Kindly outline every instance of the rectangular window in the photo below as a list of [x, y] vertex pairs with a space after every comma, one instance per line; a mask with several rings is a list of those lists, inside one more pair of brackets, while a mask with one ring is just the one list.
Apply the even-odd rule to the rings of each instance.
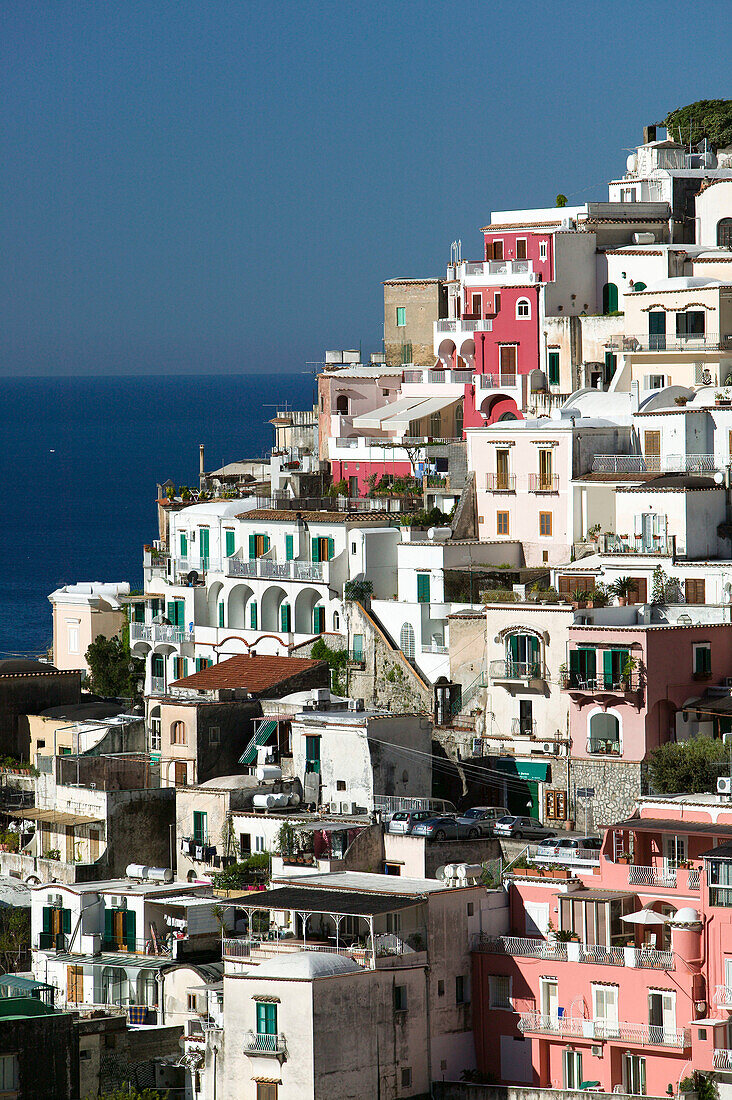
[[548, 512], [539, 512], [539, 535], [549, 537], [552, 535], [552, 513]]
[[510, 466], [510, 453], [508, 449], [498, 449], [496, 452], [496, 491], [508, 491], [511, 489]]
[[256, 1100], [277, 1100], [278, 1094], [278, 1086], [276, 1082], [268, 1081], [258, 1081], [256, 1084]]
[[496, 529], [498, 535], [509, 535], [509, 513], [506, 511], [498, 511], [496, 514]]
[[187, 658], [183, 657], [174, 657], [174, 673], [175, 679], [180, 679], [186, 677], [188, 674], [188, 665]]
[[184, 532], [180, 532], [179, 538], [180, 542], [180, 557], [185, 559], [187, 556], [188, 547], [188, 543], [187, 534]]
[[705, 336], [705, 312], [702, 310], [699, 311], [689, 310], [688, 311], [676, 314], [676, 333], [679, 340], [698, 338]]
[[252, 600], [250, 604], [250, 629], [257, 630], [258, 618], [257, 605], [256, 601]]
[[412, 1071], [410, 1067], [402, 1067], [401, 1072], [401, 1084], [403, 1088], [410, 1087], [412, 1083]]
[[209, 744], [214, 745], [218, 745], [220, 742], [220, 726], [211, 726], [208, 731], [209, 735]]
[[548, 380], [550, 385], [558, 385], [560, 380], [560, 353], [557, 351], [548, 351]]
[[539, 461], [539, 489], [550, 492], [553, 487], [553, 452], [547, 448], [539, 451], [538, 455]]
[[695, 644], [693, 647], [693, 668], [694, 676], [699, 678], [711, 676], [711, 646], [707, 643]]
[[565, 1050], [562, 1052], [563, 1060], [563, 1087], [566, 1089], [579, 1090], [580, 1086], [583, 1081], [582, 1066], [582, 1053], [574, 1050]]
[[494, 297], [494, 313], [497, 314], [500, 312], [501, 304], [501, 296], [500, 292], [495, 292]]
[[609, 384], [615, 373], [617, 365], [617, 358], [616, 354], [610, 351], [606, 351], [604, 357], [604, 383]]
[[474, 317], [480, 318], [482, 314], [482, 298], [480, 294], [472, 294], [472, 313]]
[[236, 535], [234, 530], [226, 530], [225, 533], [226, 557], [231, 557], [236, 551]]
[[[80, 621], [68, 621], [68, 650], [69, 654], [79, 654], [80, 649], [79, 634]], [[143, 620], [144, 618], [144, 607], [143, 609]]]
[[445, 984], [444, 979], [438, 979], [437, 986], [437, 991], [438, 997], [444, 996], [445, 990]]
[[321, 634], [325, 632], [325, 608], [322, 606], [316, 606], [313, 610], [313, 634]]
[[516, 372], [517, 360], [517, 347], [515, 344], [499, 346], [499, 359], [500, 379], [503, 385], [514, 385]]
[[167, 610], [167, 616], [173, 626], [183, 628], [185, 623], [185, 602], [181, 600], [168, 601]]
[[207, 813], [202, 811], [193, 811], [193, 838], [195, 843], [199, 845], [208, 844]]
[[523, 238], [518, 238], [516, 241], [516, 260], [523, 260], [527, 258], [527, 241]]
[[0, 1056], [0, 1093], [5, 1092], [11, 1092], [19, 1089], [19, 1067], [18, 1054], [5, 1054]]
[[685, 580], [685, 602], [688, 604], [705, 604], [705, 580], [702, 578], [690, 578]]
[[512, 1010], [510, 977], [503, 975], [498, 975], [494, 976], [489, 976], [489, 1004], [491, 1009], [501, 1009]]
[[546, 262], [548, 254], [547, 241], [541, 241], [539, 245], [539, 259]]
[[614, 986], [592, 985], [593, 1018], [600, 1033], [600, 1037], [617, 1035], [618, 1025], [618, 988]]
[[257, 1002], [256, 1005], [257, 1035], [277, 1035], [277, 1004], [270, 1002]]
[[353, 660], [360, 663], [363, 659], [364, 647], [364, 635], [360, 634], [354, 634], [352, 642], [352, 652]]
[[394, 1011], [398, 1012], [407, 1011], [407, 987], [404, 985], [396, 985], [394, 988]]
[[466, 1003], [470, 999], [467, 995], [467, 981], [466, 977], [462, 975], [457, 975], [455, 981], [455, 1003], [459, 1005]]
[[285, 537], [285, 548], [286, 560], [290, 561], [294, 559], [294, 536], [288, 533]]
[[493, 245], [493, 259], [501, 262], [504, 258], [504, 244], [503, 240], [494, 240]]
[[308, 736], [305, 737], [306, 745], [306, 772], [320, 772], [320, 736]]
[[160, 718], [151, 718], [149, 722], [150, 734], [150, 750], [159, 752], [161, 749], [161, 727], [162, 723]]
[[430, 574], [426, 573], [417, 573], [417, 601], [421, 603], [430, 603]]
[[212, 659], [203, 657], [199, 657], [195, 659], [195, 666], [196, 672], [202, 671], [209, 667], [213, 665]]
[[406, 307], [396, 307], [396, 323], [397, 327], [406, 327]]

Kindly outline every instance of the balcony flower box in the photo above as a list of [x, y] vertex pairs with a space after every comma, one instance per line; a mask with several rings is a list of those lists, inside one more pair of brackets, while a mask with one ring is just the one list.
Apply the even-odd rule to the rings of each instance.
[[630, 863], [630, 856], [625, 854], [618, 855], [617, 862], [618, 864], [629, 865]]

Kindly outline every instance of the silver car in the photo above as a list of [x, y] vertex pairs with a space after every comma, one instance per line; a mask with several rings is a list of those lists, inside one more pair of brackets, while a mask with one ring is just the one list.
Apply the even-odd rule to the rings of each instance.
[[414, 811], [401, 811], [394, 814], [388, 824], [388, 832], [393, 834], [409, 835], [412, 831], [414, 826], [419, 822], [431, 819], [435, 816], [434, 811], [430, 810], [418, 810]]
[[460, 824], [477, 828], [481, 835], [493, 835], [495, 822], [500, 818], [507, 815], [508, 811], [506, 807], [472, 807], [459, 814], [457, 819]]
[[541, 825], [536, 820], [529, 817], [521, 816], [506, 815], [498, 820], [494, 827], [496, 836], [507, 837], [518, 839], [545, 838], [553, 835], [551, 830]]

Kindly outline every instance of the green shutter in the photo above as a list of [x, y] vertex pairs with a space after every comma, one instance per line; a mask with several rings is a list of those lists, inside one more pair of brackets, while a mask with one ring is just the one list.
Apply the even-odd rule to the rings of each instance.
[[312, 538], [311, 545], [311, 560], [315, 563], [320, 562], [320, 546], [318, 538]]
[[187, 552], [188, 548], [187, 543], [187, 536], [184, 532], [180, 532], [180, 555], [183, 559], [187, 557]]
[[263, 535], [264, 549], [264, 553], [268, 552], [270, 548], [270, 537], [267, 535]]
[[43, 907], [43, 932], [51, 934], [52, 929], [52, 907]]
[[323, 633], [325, 629], [325, 609], [321, 606], [313, 608], [313, 633]]
[[226, 556], [229, 557], [235, 553], [235, 532], [232, 530], [226, 530], [225, 534], [226, 550]]
[[220, 628], [223, 628], [225, 624], [224, 621], [224, 603], [220, 602], [218, 606], [218, 624]]
[[327, 541], [328, 541], [328, 561], [332, 560], [334, 556], [334, 539], [329, 537]]
[[550, 384], [559, 384], [560, 378], [560, 356], [559, 352], [551, 351], [548, 354], [548, 380]]
[[167, 605], [167, 617], [172, 624], [175, 624], [176, 612], [176, 601], [169, 601]]
[[199, 528], [199, 551], [202, 564], [207, 564], [209, 556], [209, 528]]
[[361, 634], [353, 634], [353, 645], [352, 649], [354, 661], [360, 662], [363, 658], [363, 648], [364, 636]]
[[257, 1002], [256, 1008], [257, 1014], [257, 1034], [274, 1035], [277, 1033], [277, 1003]]
[[582, 679], [580, 665], [580, 650], [571, 650], [569, 654], [569, 668], [570, 684], [573, 686], [577, 686], [579, 680]]
[[207, 816], [206, 812], [200, 811], [193, 811], [193, 838], [196, 844], [202, 845], [207, 843]]
[[286, 560], [290, 561], [294, 559], [294, 539], [293, 535], [285, 535], [285, 542]]
[[164, 657], [161, 655], [155, 654], [152, 659], [151, 672], [152, 676], [159, 678], [165, 677], [165, 666]]
[[606, 687], [611, 687], [614, 681], [613, 672], [613, 653], [610, 649], [603, 651], [603, 685]]
[[291, 628], [290, 624], [291, 620], [290, 611], [290, 604], [283, 603], [280, 608], [281, 626], [281, 632], [285, 633], [289, 633]]
[[145, 619], [145, 608], [143, 603], [136, 603], [133, 608], [133, 621], [137, 623], [144, 623]]
[[256, 557], [256, 534], [250, 534], [248, 538], [249, 552], [249, 559], [252, 560]]
[[256, 631], [257, 627], [257, 605], [256, 601], [252, 600], [250, 604], [250, 628]]
[[430, 575], [425, 573], [419, 573], [417, 576], [417, 601], [423, 603], [430, 603]]
[[136, 913], [132, 910], [127, 910], [124, 915], [123, 921], [124, 935], [125, 941], [128, 951], [135, 951], [136, 945]]
[[62, 912], [62, 920], [61, 929], [63, 933], [70, 934], [71, 930], [71, 910], [63, 907]]
[[607, 314], [618, 311], [618, 287], [613, 283], [606, 283], [603, 288], [603, 314]]
[[114, 939], [114, 929], [113, 920], [114, 916], [113, 911], [109, 908], [105, 908], [105, 921], [104, 940], [107, 946], [111, 945]]

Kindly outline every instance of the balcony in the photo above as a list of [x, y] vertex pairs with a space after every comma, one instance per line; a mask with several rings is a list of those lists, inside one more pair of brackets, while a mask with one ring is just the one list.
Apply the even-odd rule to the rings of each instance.
[[690, 1033], [688, 1029], [670, 1029], [663, 1026], [604, 1020], [593, 1020], [556, 1014], [545, 1014], [535, 1011], [521, 1013], [518, 1028], [523, 1033], [535, 1033], [566, 1037], [584, 1038], [600, 1041], [616, 1040], [634, 1045], [653, 1046], [662, 1046], [685, 1050], [690, 1044]]
[[499, 493], [516, 493], [516, 476], [508, 474], [498, 474], [488, 473], [486, 480], [486, 490], [490, 492]]
[[559, 477], [555, 475], [544, 476], [540, 474], [529, 474], [528, 486], [529, 492], [540, 493], [557, 493], [559, 490]]
[[535, 739], [537, 735], [537, 722], [534, 720], [516, 718], [511, 719], [511, 734], [515, 737], [526, 737]]
[[625, 474], [634, 473], [695, 473], [700, 474], [713, 473], [719, 469], [720, 465], [714, 454], [670, 454], [662, 456], [658, 455], [599, 455], [595, 454], [591, 468], [593, 472]]
[[177, 644], [185, 643], [194, 641], [194, 631], [177, 626], [158, 624], [146, 624], [132, 622], [130, 626], [130, 642], [143, 641], [151, 643], [166, 642]]
[[540, 662], [517, 662], [510, 660], [494, 660], [489, 663], [489, 678], [493, 681], [521, 681], [542, 680], [546, 678], [544, 667]]
[[269, 579], [302, 580], [323, 582], [324, 578], [323, 563], [319, 563], [304, 561], [289, 561], [279, 562], [274, 560], [263, 558], [244, 560], [233, 558], [227, 559], [227, 576], [234, 577]]
[[621, 334], [610, 338], [607, 346], [624, 353], [663, 352], [692, 353], [728, 350], [732, 345], [732, 336], [715, 333], [689, 334], [654, 334], [644, 333], [631, 335]]
[[280, 1057], [286, 1055], [287, 1051], [285, 1038], [283, 1034], [276, 1034], [256, 1033], [250, 1030], [245, 1036], [243, 1045], [244, 1053], [249, 1054]]
[[713, 1068], [717, 1070], [732, 1070], [732, 1050], [722, 1048], [718, 1048], [713, 1051]]
[[458, 264], [448, 265], [448, 277], [469, 285], [478, 286], [494, 284], [498, 286], [517, 284], [524, 285], [542, 281], [540, 274], [533, 271], [533, 261], [528, 259], [477, 261], [464, 261]]
[[444, 319], [434, 322], [436, 335], [443, 334], [455, 334], [456, 336], [465, 335], [479, 331], [487, 332], [492, 331], [493, 319], [485, 318], [470, 319], [464, 318], [458, 319]]
[[732, 1007], [732, 986], [722, 985], [716, 986], [713, 998], [713, 1003], [718, 1007]]
[[639, 535], [607, 535], [600, 538], [599, 548], [602, 552], [610, 555], [621, 554], [646, 555], [676, 557], [676, 536], [667, 534], [657, 535]]
[[[602, 673], [593, 677], [584, 678], [579, 674], [573, 672], [563, 673], [561, 680], [561, 689], [575, 693], [624, 695], [637, 693], [643, 686], [641, 673], [632, 672], [627, 676], [616, 677], [606, 676]], [[590, 749], [588, 740], [588, 751], [601, 751], [601, 749]]]
[[632, 947], [584, 944], [577, 941], [564, 942], [508, 936], [490, 936], [479, 934], [473, 937], [471, 950], [484, 953], [558, 961], [565, 961], [633, 968], [673, 970], [674, 966], [674, 955], [672, 951], [658, 951], [650, 947]]
[[516, 388], [517, 382], [517, 376], [515, 372], [508, 372], [504, 371], [493, 374], [488, 373], [475, 375], [475, 382], [476, 388], [480, 390], [505, 389], [512, 389]]

